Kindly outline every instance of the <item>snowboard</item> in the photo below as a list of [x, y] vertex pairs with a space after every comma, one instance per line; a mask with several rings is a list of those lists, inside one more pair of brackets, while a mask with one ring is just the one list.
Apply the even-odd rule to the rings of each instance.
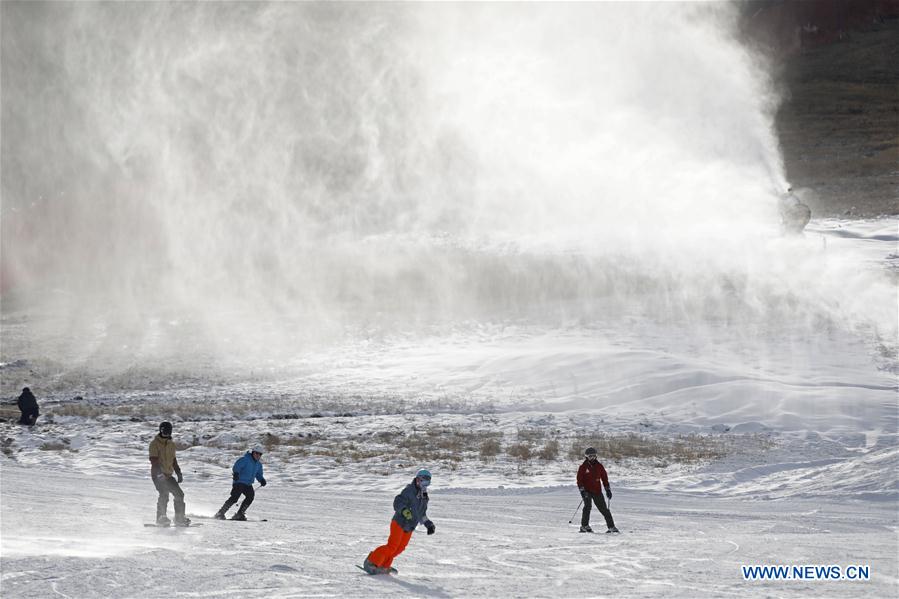
[[226, 518], [223, 520], [216, 518], [212, 516], [196, 515], [190, 515], [190, 518], [197, 518], [207, 520], [223, 521], [244, 522], [266, 522], [269, 520], [265, 518], [260, 519], [250, 518], [246, 520], [231, 520], [230, 518]]
[[[398, 570], [395, 568], [391, 567], [389, 572], [382, 574], [398, 574]], [[377, 575], [375, 574], [370, 574], [370, 573], [366, 571], [364, 567], [357, 564], [356, 567], [363, 571], [365, 574], [370, 575]]]

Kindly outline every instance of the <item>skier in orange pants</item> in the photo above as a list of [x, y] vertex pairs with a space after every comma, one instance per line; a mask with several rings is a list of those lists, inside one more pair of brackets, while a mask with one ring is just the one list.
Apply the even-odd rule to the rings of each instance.
[[426, 527], [428, 535], [434, 534], [436, 527], [428, 518], [426, 512], [429, 499], [427, 489], [431, 481], [431, 475], [429, 470], [419, 470], [415, 478], [394, 500], [394, 507], [395, 513], [390, 526], [390, 533], [387, 543], [373, 550], [364, 561], [363, 569], [370, 574], [397, 573], [396, 569], [391, 566], [394, 558], [398, 556], [406, 547], [417, 525], [421, 522]]

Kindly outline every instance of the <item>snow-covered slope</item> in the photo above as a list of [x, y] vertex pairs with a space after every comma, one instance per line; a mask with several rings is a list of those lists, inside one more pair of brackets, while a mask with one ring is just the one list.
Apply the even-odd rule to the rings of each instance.
[[[363, 490], [352, 480], [325, 490], [291, 485], [273, 472], [248, 513], [267, 522], [235, 523], [196, 518], [204, 526], [187, 529], [144, 528], [156, 501], [150, 480], [105, 473], [91, 475], [15, 465], [3, 459], [2, 593], [4, 597], [346, 597], [709, 597], [746, 596], [811, 597], [895, 597], [897, 590], [896, 536], [899, 524], [894, 506], [843, 500], [746, 501], [631, 490], [618, 486], [611, 505], [622, 535], [580, 534], [569, 522], [579, 497], [573, 489], [491, 490], [446, 489], [436, 473], [429, 514], [437, 526], [437, 535], [414, 534], [407, 551], [395, 561], [399, 576], [370, 577], [355, 567], [372, 548], [386, 541], [393, 492]], [[871, 579], [864, 581], [744, 581], [741, 566], [756, 564], [868, 565]], [[227, 496], [228, 479], [214, 481], [185, 480], [188, 514], [209, 516]], [[397, 492], [405, 481], [396, 480]]]
[[[446, 330], [348, 340], [270, 369], [230, 376], [202, 370], [188, 379], [140, 369], [109, 377], [98, 369], [42, 370], [38, 361], [12, 360], [2, 366], [3, 377], [34, 376], [44, 414], [36, 428], [0, 423], [2, 593], [6, 597], [142, 597], [166, 592], [190, 596], [614, 596], [897, 596], [899, 464], [895, 343], [882, 304], [867, 319], [862, 305], [844, 305], [824, 296], [818, 321], [703, 321], [626, 318], [556, 327], [534, 322], [458, 324]], [[386, 534], [392, 498], [420, 465], [435, 472], [432, 512], [438, 536], [416, 535], [394, 579], [371, 579], [354, 567]], [[826, 260], [856, 264], [863, 281], [881, 281], [874, 300], [895, 283], [895, 222], [814, 222], [805, 238], [788, 242], [823, 252]], [[188, 531], [143, 528], [153, 516], [155, 494], [147, 475], [146, 447], [161, 419], [174, 420], [190, 513], [205, 525]], [[584, 443], [603, 442], [621, 537], [579, 535], [568, 523], [578, 503], [572, 480]], [[255, 442], [265, 443], [268, 487], [260, 491], [251, 512], [270, 521], [244, 525], [205, 520], [227, 497], [230, 463]], [[757, 564], [871, 566], [869, 581], [745, 581], [739, 566]], [[4, 317], [14, 339], [28, 318]]]

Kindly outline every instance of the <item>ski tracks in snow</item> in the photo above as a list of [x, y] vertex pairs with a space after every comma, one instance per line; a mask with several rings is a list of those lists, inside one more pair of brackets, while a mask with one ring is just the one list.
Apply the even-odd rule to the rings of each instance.
[[[141, 524], [155, 508], [155, 490], [144, 478], [94, 477], [4, 464], [3, 469], [2, 534], [1, 538], [3, 598], [159, 597], [161, 581], [178, 596], [262, 598], [311, 597], [533, 597], [636, 596], [694, 597], [763, 594], [771, 596], [862, 597], [897, 596], [896, 516], [888, 506], [867, 506], [863, 515], [851, 504], [801, 501], [751, 501], [617, 489], [613, 513], [622, 535], [582, 534], [567, 522], [577, 501], [576, 491], [562, 489], [539, 493], [432, 492], [429, 514], [437, 525], [437, 535], [416, 531], [406, 551], [395, 560], [397, 576], [371, 577], [354, 567], [387, 538], [393, 493], [320, 490], [273, 485], [252, 506], [254, 517], [269, 518], [269, 523], [212, 524], [196, 529], [144, 529]], [[814, 586], [742, 580], [741, 564], [871, 564], [872, 580], [865, 582], [821, 582]], [[185, 487], [189, 513], [212, 514], [221, 503], [222, 485], [194, 481]], [[115, 488], [115, 500], [98, 521], [87, 508], [112, 496], [106, 487]], [[16, 518], [25, 506], [42, 518]], [[602, 517], [594, 510], [591, 524], [602, 530]]]

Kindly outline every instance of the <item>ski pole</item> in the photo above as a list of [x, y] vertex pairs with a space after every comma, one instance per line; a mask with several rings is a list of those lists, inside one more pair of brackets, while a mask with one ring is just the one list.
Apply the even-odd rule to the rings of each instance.
[[584, 500], [583, 497], [582, 497], [577, 507], [574, 511], [570, 520], [569, 519], [569, 524], [573, 524], [572, 523], [577, 511], [580, 507]]

